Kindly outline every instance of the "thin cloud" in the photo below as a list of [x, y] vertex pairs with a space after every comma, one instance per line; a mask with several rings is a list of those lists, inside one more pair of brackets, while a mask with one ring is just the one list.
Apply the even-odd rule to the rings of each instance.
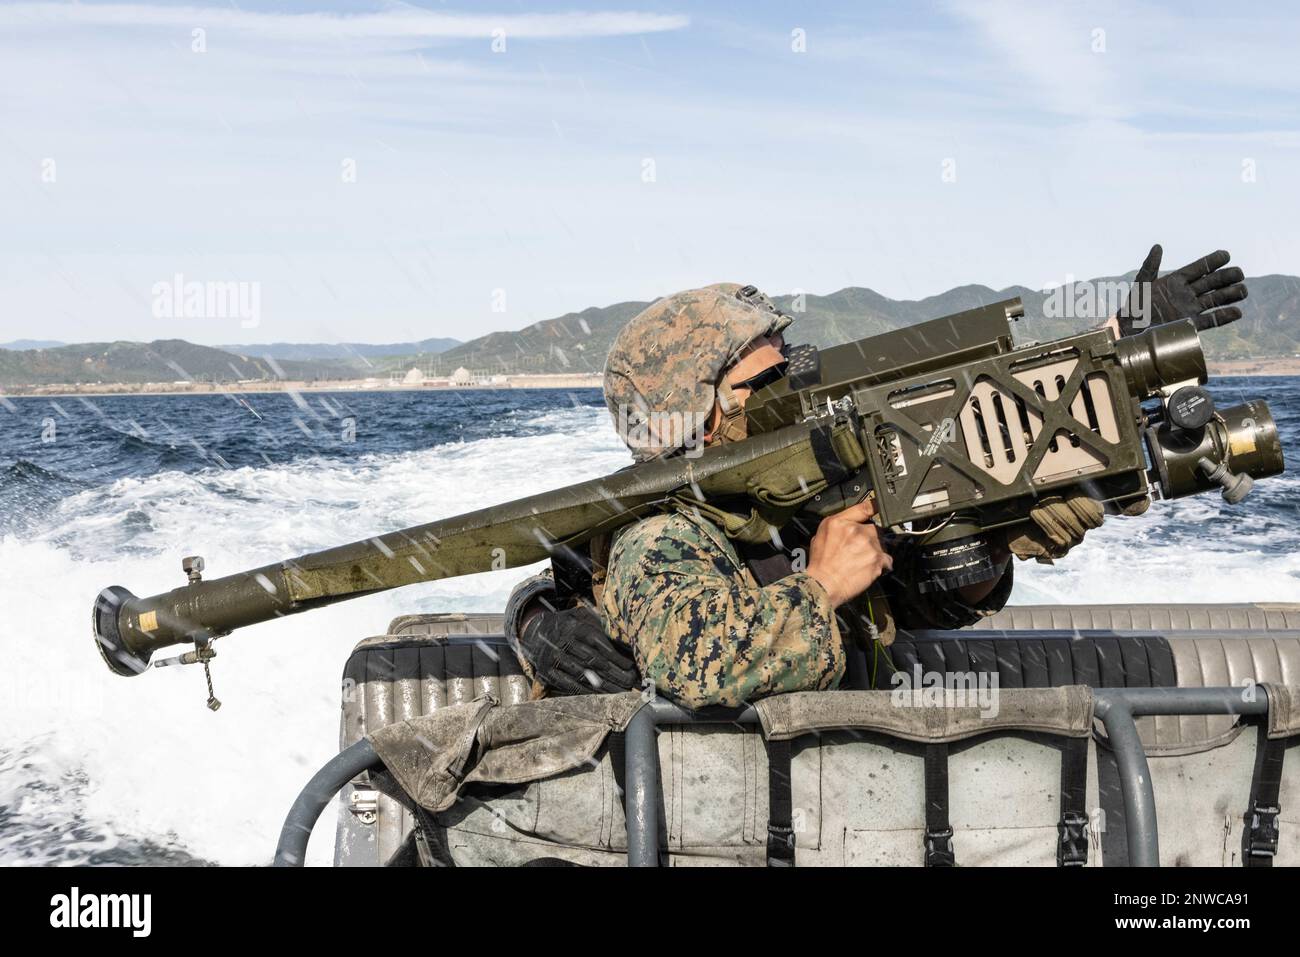
[[1005, 1], [990, 3], [952, 3], [949, 10], [973, 24], [998, 57], [1022, 78], [1024, 92], [1055, 114], [1091, 120], [1110, 121], [1127, 119], [1134, 111], [1131, 94], [1120, 86], [1108, 60], [1091, 50], [1092, 30], [1104, 30], [1092, 19], [1078, 16], [1073, 11]]
[[169, 7], [141, 4], [16, 3], [0, 7], [0, 25], [14, 29], [66, 26], [89, 27], [222, 28], [270, 39], [488, 39], [501, 29], [509, 39], [565, 39], [635, 35], [682, 30], [691, 23], [688, 16], [616, 11], [570, 12], [550, 14], [475, 14], [445, 13], [404, 6], [374, 13], [342, 14], [319, 12], [295, 14], [258, 12], [216, 7]]
[[1148, 129], [1155, 123], [1189, 120], [1227, 122], [1253, 119], [1261, 97], [1267, 97], [1272, 115], [1295, 117], [1288, 102], [1300, 88], [1300, 80], [1291, 59], [1297, 17], [1284, 6], [1252, 13], [1251, 17], [1235, 17], [1217, 9], [1210, 15], [1183, 4], [1157, 8], [1147, 4], [1098, 3], [1085, 6], [1050, 6], [1017, 0], [972, 3], [967, 0], [949, 0], [945, 7], [957, 22], [967, 25], [980, 44], [983, 60], [1004, 66], [1007, 80], [1003, 91], [1066, 120], [1122, 123]]

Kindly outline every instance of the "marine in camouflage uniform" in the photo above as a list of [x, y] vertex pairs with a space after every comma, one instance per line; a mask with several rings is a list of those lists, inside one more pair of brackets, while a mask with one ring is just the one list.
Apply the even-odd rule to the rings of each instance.
[[[630, 651], [640, 672], [660, 690], [689, 706], [734, 705], [773, 693], [836, 687], [867, 647], [874, 662], [883, 657], [886, 671], [854, 676], [853, 687], [887, 686], [888, 654], [878, 654], [893, 638], [896, 628], [961, 628], [1002, 608], [1010, 594], [1014, 573], [1007, 557], [1000, 579], [974, 604], [963, 600], [964, 590], [921, 595], [914, 589], [914, 542], [880, 537], [895, 566], [864, 594], [834, 610], [823, 586], [790, 559], [812, 536], [812, 529], [782, 528], [780, 545], [767, 550], [729, 539], [716, 524], [690, 509], [646, 519], [618, 533], [594, 590], [604, 629], [619, 648]], [[621, 435], [638, 462], [695, 448], [717, 402], [725, 414], [719, 431], [724, 441], [743, 437], [744, 419], [724, 376], [750, 344], [781, 331], [791, 322], [752, 287], [720, 284], [673, 295], [651, 305], [624, 328], [608, 354], [604, 396]], [[625, 687], [626, 659], [607, 643], [595, 623], [557, 622], [566, 610], [536, 617], [526, 640], [515, 645], [528, 674], [548, 657], [565, 663], [561, 694]], [[1239, 269], [1222, 269], [1230, 257], [1222, 250], [1158, 279], [1161, 248], [1154, 246], [1140, 273], [1151, 285], [1156, 324], [1194, 315], [1201, 329], [1239, 318], [1237, 306], [1205, 311], [1246, 297]], [[1019, 558], [1050, 562], [1063, 556], [1103, 521], [1104, 507], [1080, 489], [1042, 497], [1030, 511], [1030, 521], [1010, 528], [1000, 545]], [[507, 632], [520, 631], [531, 588], [554, 592], [553, 583], [532, 580], [516, 589], [515, 613], [507, 616]], [[1114, 322], [1116, 336], [1136, 331], [1132, 302]], [[538, 694], [557, 691], [555, 674], [536, 682]], [[1145, 498], [1124, 509], [1124, 514], [1142, 514]]]
[[[786, 561], [788, 574], [760, 583], [752, 563], [716, 524], [692, 509], [647, 518], [621, 531], [612, 544], [598, 601], [606, 631], [615, 643], [631, 651], [642, 675], [661, 692], [687, 706], [736, 705], [774, 693], [835, 688], [846, 674], [847, 642], [892, 641], [896, 621], [882, 586], [835, 611], [822, 584]], [[609, 353], [604, 381], [606, 404], [637, 461], [675, 452], [697, 440], [689, 425], [709, 421], [724, 373], [750, 344], [781, 331], [791, 322], [751, 287], [721, 284], [670, 296], [651, 305], [624, 328]], [[908, 617], [921, 624], [957, 627], [1000, 609], [1012, 587], [1009, 563], [1003, 579], [979, 607], [966, 606], [953, 594], [918, 604]]]

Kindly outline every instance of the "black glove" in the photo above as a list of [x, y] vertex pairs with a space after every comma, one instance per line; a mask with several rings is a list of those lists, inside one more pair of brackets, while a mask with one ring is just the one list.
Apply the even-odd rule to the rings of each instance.
[[579, 605], [572, 608], [540, 611], [527, 620], [519, 640], [521, 653], [527, 658], [537, 679], [554, 695], [575, 695], [626, 691], [638, 688], [638, 676], [635, 663], [615, 645], [606, 634], [599, 616], [587, 605]]
[[1164, 276], [1158, 277], [1163, 248], [1158, 244], [1153, 246], [1138, 272], [1130, 298], [1117, 316], [1121, 336], [1133, 335], [1149, 327], [1188, 318], [1193, 319], [1199, 332], [1232, 322], [1242, 317], [1241, 308], [1230, 304], [1244, 300], [1248, 295], [1242, 270], [1236, 267], [1224, 269], [1231, 255], [1225, 250], [1216, 251]]

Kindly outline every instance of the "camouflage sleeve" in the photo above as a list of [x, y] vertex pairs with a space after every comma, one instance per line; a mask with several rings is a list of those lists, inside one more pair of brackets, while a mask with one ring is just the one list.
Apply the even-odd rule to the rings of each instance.
[[823, 586], [802, 572], [758, 588], [722, 535], [678, 514], [647, 519], [622, 534], [611, 550], [607, 579], [601, 604], [607, 630], [613, 639], [631, 647], [642, 675], [653, 680], [657, 689], [691, 709], [712, 705], [734, 706], [774, 693], [832, 688], [844, 674], [845, 654], [830, 602]]

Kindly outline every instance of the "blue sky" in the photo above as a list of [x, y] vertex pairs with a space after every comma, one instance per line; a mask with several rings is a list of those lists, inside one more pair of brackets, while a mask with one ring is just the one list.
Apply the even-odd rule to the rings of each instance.
[[[896, 298], [920, 298], [965, 283], [1045, 285], [1136, 268], [1151, 241], [1163, 242], [1168, 266], [1223, 246], [1250, 275], [1300, 271], [1300, 70], [1295, 63], [1300, 11], [1288, 4], [996, 3], [697, 4], [576, 1], [562, 4], [230, 3], [0, 3], [0, 283], [5, 301], [0, 337], [81, 340], [183, 338], [198, 342], [400, 340], [446, 335], [466, 339], [579, 309], [724, 280], [755, 283], [772, 294], [867, 285]], [[254, 329], [233, 318], [156, 318], [150, 290], [179, 273], [188, 281], [258, 283], [261, 315]]]

